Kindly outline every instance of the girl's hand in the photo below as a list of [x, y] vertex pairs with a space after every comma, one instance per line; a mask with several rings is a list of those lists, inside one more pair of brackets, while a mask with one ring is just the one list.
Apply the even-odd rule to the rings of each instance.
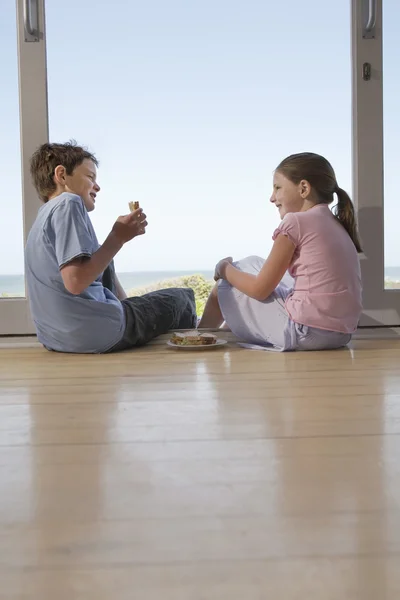
[[224, 279], [225, 270], [225, 266], [228, 264], [232, 264], [233, 262], [233, 258], [231, 257], [227, 257], [220, 260], [215, 267], [214, 277], [214, 281], [218, 281], [220, 279]]

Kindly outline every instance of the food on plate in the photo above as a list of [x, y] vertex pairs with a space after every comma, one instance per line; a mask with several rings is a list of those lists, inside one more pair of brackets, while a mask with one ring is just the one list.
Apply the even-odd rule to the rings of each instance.
[[196, 346], [216, 344], [217, 338], [214, 334], [210, 333], [201, 333], [197, 330], [193, 330], [185, 333], [174, 333], [171, 339], [171, 343], [178, 345], [185, 345], [189, 346], [196, 345]]

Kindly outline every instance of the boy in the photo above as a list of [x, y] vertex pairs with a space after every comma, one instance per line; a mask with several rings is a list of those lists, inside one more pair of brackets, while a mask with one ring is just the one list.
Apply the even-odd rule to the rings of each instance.
[[77, 353], [102, 353], [121, 350], [145, 344], [153, 338], [172, 329], [184, 329], [196, 327], [195, 295], [191, 289], [171, 289], [154, 292], [141, 297], [127, 298], [115, 274], [113, 259], [125, 243], [145, 233], [147, 224], [146, 216], [140, 208], [129, 214], [118, 218], [103, 245], [99, 245], [88, 213], [94, 210], [97, 194], [101, 190], [96, 180], [97, 161], [94, 155], [74, 143], [60, 144], [45, 143], [31, 157], [31, 173], [36, 190], [44, 204], [40, 209], [28, 237], [26, 249], [26, 274], [31, 311], [39, 341], [49, 350]]

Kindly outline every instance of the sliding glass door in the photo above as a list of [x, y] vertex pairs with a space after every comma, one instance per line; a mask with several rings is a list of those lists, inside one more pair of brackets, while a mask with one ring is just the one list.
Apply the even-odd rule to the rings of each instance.
[[[126, 246], [115, 262], [128, 292], [180, 275], [201, 273], [207, 280], [220, 256], [267, 255], [271, 245], [271, 234], [279, 219], [268, 202], [273, 168], [286, 154], [308, 150], [323, 153], [334, 165], [340, 186], [354, 193], [365, 252], [362, 258], [365, 310], [361, 325], [400, 325], [400, 293], [396, 291], [397, 255], [396, 150], [397, 106], [400, 95], [396, 74], [396, 25], [400, 12], [395, 0], [385, 0], [382, 18], [382, 0], [338, 0], [334, 5], [316, 0], [269, 2], [254, 0], [233, 4], [226, 0], [191, 2], [154, 0], [149, 6], [139, 1], [116, 0], [111, 7], [91, 0], [84, 3], [71, 0], [68, 6], [47, 2], [45, 19], [43, 0], [18, 0], [16, 22], [12, 0], [6, 0], [7, 9], [2, 8], [0, 48], [7, 61], [5, 96], [1, 101], [0, 121], [6, 136], [1, 158], [6, 172], [6, 189], [0, 202], [2, 213], [12, 215], [0, 225], [0, 297], [0, 334], [32, 332], [23, 280], [23, 243], [39, 204], [29, 178], [27, 160], [37, 145], [50, 137], [51, 142], [75, 139], [96, 153], [100, 161], [99, 180], [102, 189], [93, 218], [100, 240], [106, 236], [116, 217], [127, 210], [128, 200], [139, 200], [149, 216], [149, 235]], [[20, 109], [18, 114], [17, 82], [19, 72]]]
[[[48, 2], [46, 12], [50, 139], [59, 140], [76, 139], [99, 155], [99, 182], [102, 187], [92, 217], [100, 238], [104, 240], [117, 216], [127, 210], [128, 199], [139, 200], [150, 220], [147, 235], [125, 246], [116, 258], [116, 267], [128, 292], [187, 273], [211, 277], [216, 261], [230, 254], [236, 259], [252, 254], [267, 256], [280, 217], [269, 201], [274, 167], [288, 154], [311, 149], [327, 156], [335, 166], [342, 187], [351, 189], [351, 36], [349, 0], [337, 0], [335, 11], [322, 0], [287, 0], [283, 2], [250, 0], [232, 3], [228, 0], [126, 2], [115, 0], [111, 6], [93, 1], [70, 0], [68, 13], [58, 2]], [[72, 30], [79, 44], [60, 44], [60, 39], [69, 39]]]

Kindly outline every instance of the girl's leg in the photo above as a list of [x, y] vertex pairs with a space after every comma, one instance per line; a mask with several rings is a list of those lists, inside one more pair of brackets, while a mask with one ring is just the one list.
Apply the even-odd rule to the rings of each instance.
[[203, 315], [198, 325], [198, 328], [210, 328], [215, 329], [220, 327], [224, 321], [224, 319], [220, 309], [218, 298], [218, 283], [213, 288], [206, 303]]
[[[247, 296], [231, 286], [228, 282], [222, 281], [218, 288], [218, 301], [224, 319], [234, 335], [244, 342], [255, 345], [271, 345], [277, 348], [288, 348], [292, 346], [290, 331], [288, 331], [289, 319], [285, 306], [285, 301], [291, 290], [289, 278], [288, 285], [282, 281], [269, 298], [261, 302]], [[232, 264], [240, 270], [257, 275], [265, 262], [261, 257], [251, 256]]]

